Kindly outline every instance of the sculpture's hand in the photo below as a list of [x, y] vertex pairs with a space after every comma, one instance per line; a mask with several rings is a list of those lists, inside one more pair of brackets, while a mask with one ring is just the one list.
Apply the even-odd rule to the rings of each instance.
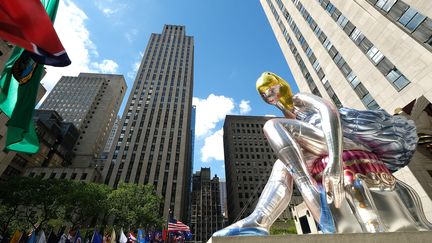
[[343, 170], [341, 171], [337, 168], [332, 167], [334, 166], [328, 166], [331, 165], [330, 162], [323, 172], [322, 181], [327, 197], [327, 201], [329, 205], [330, 204], [333, 203], [336, 208], [340, 208], [342, 202], [345, 196], [343, 174]]

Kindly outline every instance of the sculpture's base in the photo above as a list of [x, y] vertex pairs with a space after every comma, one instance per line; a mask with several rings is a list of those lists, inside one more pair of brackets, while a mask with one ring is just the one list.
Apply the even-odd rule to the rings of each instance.
[[373, 234], [369, 233], [343, 234], [319, 234], [297, 235], [268, 236], [264, 237], [260, 236], [224, 237], [211, 237], [208, 243], [248, 243], [252, 242], [255, 243], [267, 243], [272, 242], [276, 243], [280, 242], [311, 243], [325, 242], [340, 243], [399, 243], [397, 242], [409, 243], [432, 242], [432, 231], [428, 231], [424, 232], [402, 232], [380, 233]]

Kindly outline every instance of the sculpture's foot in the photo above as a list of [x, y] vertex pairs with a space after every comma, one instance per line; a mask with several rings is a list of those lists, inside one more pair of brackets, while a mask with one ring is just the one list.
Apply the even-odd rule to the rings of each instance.
[[222, 236], [265, 236], [269, 235], [268, 229], [266, 228], [266, 224], [262, 224], [264, 215], [258, 210], [253, 213], [247, 217], [243, 219], [238, 221], [231, 225], [214, 233], [213, 236], [219, 237]]
[[212, 237], [231, 236], [265, 236], [269, 235], [268, 231], [262, 228], [258, 227], [238, 228], [240, 227], [232, 228], [228, 227], [214, 233]]

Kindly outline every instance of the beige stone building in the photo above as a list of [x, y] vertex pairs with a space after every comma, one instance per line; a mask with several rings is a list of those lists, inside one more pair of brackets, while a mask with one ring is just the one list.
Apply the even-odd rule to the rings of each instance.
[[75, 154], [71, 167], [95, 167], [94, 161], [100, 156], [103, 151], [111, 131], [127, 88], [123, 75], [107, 74], [103, 74], [81, 73], [76, 77], [63, 76], [56, 85], [45, 100], [41, 105], [40, 109], [53, 110], [58, 112], [65, 122], [71, 122], [77, 127], [80, 132], [80, 136], [73, 150]]
[[184, 26], [172, 25], [165, 25], [161, 34], [152, 33], [139, 68], [110, 152], [103, 170], [103, 176], [106, 184], [115, 187], [121, 182], [141, 184], [153, 184], [158, 194], [162, 196], [164, 200], [159, 213], [166, 219], [171, 209], [175, 218], [187, 223], [189, 210], [191, 177], [192, 171], [192, 136], [191, 123], [194, 59], [194, 37], [186, 35], [186, 30]]
[[431, 115], [432, 87], [432, 1], [404, 0], [357, 0], [353, 1], [337, 0], [260, 0], [264, 10], [300, 91], [312, 93], [333, 101], [337, 105], [360, 109], [375, 109], [382, 108], [394, 115], [396, 108], [402, 108], [418, 125], [426, 128], [418, 131], [424, 137], [409, 167], [396, 172], [396, 176], [410, 184], [421, 194], [429, 219], [432, 219], [432, 205], [429, 198], [432, 197], [432, 162], [430, 150], [427, 146], [432, 125]]

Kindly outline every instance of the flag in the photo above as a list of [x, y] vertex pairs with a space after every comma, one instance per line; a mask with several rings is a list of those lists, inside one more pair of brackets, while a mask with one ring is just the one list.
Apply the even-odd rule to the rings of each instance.
[[184, 231], [185, 239], [188, 240], [192, 240], [193, 235], [192, 234], [190, 231], [186, 231], [185, 233]]
[[167, 236], [168, 232], [165, 228], [162, 230], [162, 240], [166, 241], [167, 240]]
[[119, 241], [121, 243], [126, 243], [127, 242], [127, 238], [123, 231], [123, 229], [121, 229], [121, 231]]
[[42, 229], [39, 233], [37, 241], [37, 243], [47, 243], [45, 234], [43, 230]]
[[18, 243], [20, 240], [22, 236], [22, 233], [18, 230], [16, 230], [12, 237], [12, 240], [11, 238], [10, 243]]
[[[44, 71], [43, 65], [35, 63], [31, 57], [31, 53], [20, 48], [15, 47], [10, 58], [7, 62], [4, 70], [0, 78], [0, 109], [4, 114], [10, 118], [6, 125], [8, 127], [7, 131], [6, 144], [5, 150], [11, 150], [31, 154], [36, 153], [39, 149], [39, 142], [34, 128], [33, 113], [35, 105], [40, 81]], [[42, 0], [48, 14], [52, 21], [54, 21], [58, 5], [58, 0]], [[0, 2], [3, 5], [12, 1], [1, 1]]]
[[113, 228], [111, 236], [111, 240], [110, 243], [116, 243], [116, 234], [114, 229]]
[[143, 231], [140, 229], [138, 229], [138, 233], [137, 242], [140, 243], [144, 243], [144, 238]]
[[76, 231], [74, 242], [72, 243], [81, 243], [82, 241], [82, 240], [79, 229]]
[[137, 240], [137, 239], [133, 234], [132, 232], [129, 232], [129, 241], [132, 242], [136, 242]]
[[27, 240], [27, 243], [36, 243], [36, 236], [35, 231], [34, 229], [31, 233], [31, 234]]
[[91, 240], [91, 243], [102, 243], [102, 237], [98, 234], [96, 230], [95, 230]]
[[[8, 41], [30, 52], [32, 59], [39, 63], [55, 66], [68, 66], [71, 62], [57, 35], [52, 22], [55, 17], [55, 13], [48, 15], [43, 6], [40, 0], [2, 0], [0, 3], [0, 38]], [[56, 3], [55, 9], [57, 9], [58, 1], [52, 1]]]
[[168, 232], [175, 231], [190, 231], [190, 227], [181, 222], [173, 218], [169, 221], [168, 226]]
[[58, 237], [53, 230], [52, 230], [50, 234], [49, 235], [47, 242], [48, 243], [58, 243], [59, 241]]

